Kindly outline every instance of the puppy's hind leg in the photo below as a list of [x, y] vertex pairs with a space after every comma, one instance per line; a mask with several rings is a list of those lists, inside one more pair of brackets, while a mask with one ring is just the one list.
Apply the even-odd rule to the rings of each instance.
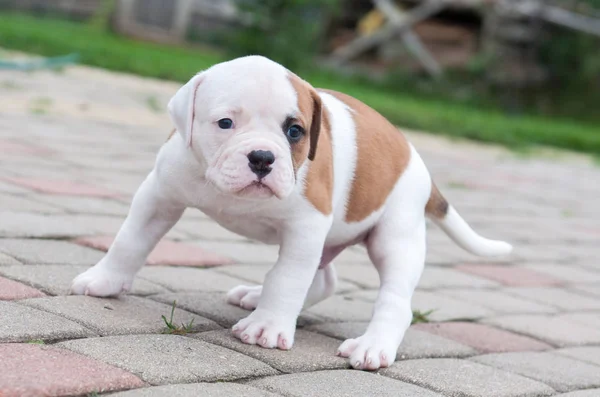
[[[303, 308], [305, 309], [318, 303], [330, 296], [335, 292], [337, 281], [337, 277], [333, 263], [330, 263], [323, 268], [317, 271], [307, 295]], [[247, 310], [254, 310], [258, 304], [262, 291], [262, 286], [252, 286], [240, 285], [230, 290], [227, 295], [227, 301], [231, 304]]]
[[112, 296], [130, 290], [135, 275], [144, 264], [148, 255], [163, 236], [180, 218], [185, 208], [182, 204], [177, 203], [167, 195], [166, 189], [160, 189], [159, 183], [153, 171], [142, 184], [136, 193], [128, 215], [106, 255], [93, 267], [76, 277], [72, 282], [71, 293], [79, 295], [106, 296]]

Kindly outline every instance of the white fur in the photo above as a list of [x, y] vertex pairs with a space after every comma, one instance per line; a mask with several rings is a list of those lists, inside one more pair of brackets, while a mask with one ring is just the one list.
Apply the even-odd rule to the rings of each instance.
[[[216, 65], [196, 76], [180, 89], [169, 104], [169, 113], [179, 133], [161, 147], [154, 169], [137, 191], [129, 214], [105, 257], [95, 266], [73, 280], [72, 293], [99, 296], [116, 295], [130, 289], [135, 275], [156, 243], [177, 221], [187, 206], [200, 209], [225, 228], [253, 239], [280, 246], [280, 257], [267, 275], [262, 287], [241, 286], [229, 291], [228, 302], [255, 311], [233, 327], [233, 332], [242, 342], [272, 348], [288, 349], [292, 347], [297, 317], [302, 309], [323, 300], [334, 292], [336, 280], [332, 259], [348, 245], [364, 242], [381, 279], [381, 287], [371, 322], [364, 336], [346, 341], [340, 346], [339, 353], [349, 358], [354, 368], [373, 369], [390, 365], [395, 359], [395, 353], [411, 320], [411, 297], [422, 272], [425, 254], [425, 231], [424, 208], [431, 191], [430, 175], [413, 146], [409, 164], [382, 207], [360, 222], [346, 223], [346, 209], [357, 160], [356, 134], [351, 109], [330, 94], [320, 93], [324, 108], [330, 116], [334, 163], [333, 212], [329, 216], [318, 212], [304, 195], [304, 181], [309, 165], [307, 159], [294, 176], [289, 144], [282, 130], [283, 120], [299, 111], [295, 92], [283, 67], [262, 57], [242, 58]], [[481, 254], [501, 253], [506, 247], [477, 236], [451, 208], [447, 218], [439, 223], [462, 247]], [[263, 179], [264, 187], [255, 189], [256, 176], [248, 169], [247, 153], [253, 150], [271, 150], [276, 158], [271, 173]], [[215, 122], [224, 117], [232, 118], [235, 129], [221, 130]]]

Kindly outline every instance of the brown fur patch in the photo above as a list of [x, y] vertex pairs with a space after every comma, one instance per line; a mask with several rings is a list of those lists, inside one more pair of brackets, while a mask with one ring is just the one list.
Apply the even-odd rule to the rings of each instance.
[[176, 129], [173, 129], [168, 136], [167, 140], [165, 141], [168, 141], [173, 137], [176, 132]]
[[333, 91], [323, 90], [343, 102], [351, 109], [356, 129], [357, 159], [355, 174], [350, 193], [345, 218], [346, 222], [359, 222], [382, 207], [408, 163], [410, 158], [410, 148], [408, 142], [400, 131], [385, 118], [373, 109], [356, 99], [347, 95]]
[[448, 211], [449, 204], [446, 200], [442, 195], [436, 185], [432, 182], [432, 187], [430, 197], [426, 205], [425, 210], [426, 214], [438, 219], [441, 219], [445, 217]]
[[291, 83], [297, 94], [298, 107], [300, 111], [294, 122], [303, 127], [307, 135], [300, 141], [291, 146], [292, 157], [295, 173], [305, 161], [310, 161], [309, 167], [305, 181], [305, 196], [314, 207], [323, 214], [328, 214], [332, 213], [333, 164], [329, 116], [326, 109], [323, 109], [320, 97], [314, 88], [294, 74], [290, 73], [289, 78]]

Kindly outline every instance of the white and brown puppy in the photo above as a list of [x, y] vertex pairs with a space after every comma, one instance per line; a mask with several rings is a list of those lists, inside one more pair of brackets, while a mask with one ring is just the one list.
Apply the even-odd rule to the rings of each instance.
[[187, 207], [198, 208], [226, 228], [253, 239], [280, 246], [279, 257], [261, 287], [240, 286], [229, 292], [228, 302], [254, 311], [233, 327], [233, 334], [243, 342], [270, 348], [290, 349], [293, 345], [297, 317], [302, 309], [323, 300], [335, 291], [336, 275], [331, 261], [347, 246], [363, 243], [380, 276], [381, 285], [371, 321], [364, 335], [341, 343], [339, 354], [349, 358], [353, 367], [363, 369], [386, 367], [394, 362], [397, 349], [412, 318], [411, 297], [423, 270], [426, 249], [425, 217], [429, 216], [458, 244], [470, 252], [484, 256], [509, 254], [511, 246], [507, 243], [485, 239], [474, 232], [440, 194], [419, 155], [402, 134], [380, 114], [354, 98], [332, 91], [316, 89], [280, 65], [263, 57], [249, 56], [216, 65], [194, 77], [176, 93], [167, 107], [177, 131], [161, 148], [154, 168], [135, 194], [130, 212], [106, 256], [95, 266], [77, 277], [72, 283], [72, 293], [99, 296], [116, 295], [131, 288], [134, 277], [157, 242], [178, 220]]

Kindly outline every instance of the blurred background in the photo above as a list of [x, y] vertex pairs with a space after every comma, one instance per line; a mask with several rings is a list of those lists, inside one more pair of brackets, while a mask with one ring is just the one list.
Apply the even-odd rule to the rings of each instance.
[[[547, 145], [600, 155], [600, 0], [219, 0], [0, 0], [0, 48], [38, 54], [49, 57], [34, 67], [60, 68], [73, 62], [146, 76], [183, 82], [199, 71], [215, 63], [240, 55], [261, 54], [280, 62], [316, 86], [343, 91], [364, 101], [401, 126], [507, 145], [518, 150], [527, 150], [535, 145]], [[0, 68], [33, 68], [28, 64], [12, 62], [0, 54]], [[4, 82], [0, 90], [10, 88], [10, 82]]]

